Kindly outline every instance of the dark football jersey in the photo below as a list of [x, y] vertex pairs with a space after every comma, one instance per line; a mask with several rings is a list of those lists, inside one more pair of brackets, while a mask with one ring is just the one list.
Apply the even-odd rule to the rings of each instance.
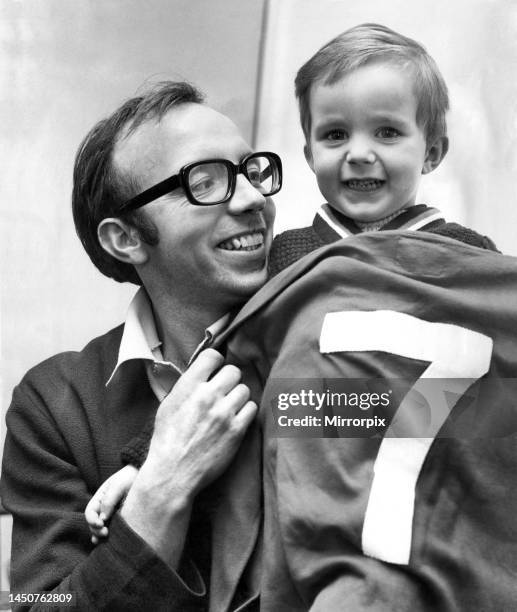
[[[229, 358], [242, 368], [255, 400], [260, 404], [258, 423], [249, 433], [223, 482], [222, 516], [214, 518], [214, 580], [226, 580], [230, 595], [259, 540], [262, 547], [261, 609], [273, 612], [296, 610], [406, 611], [513, 610], [517, 599], [517, 398], [517, 260], [426, 233], [388, 232], [353, 237], [311, 253], [272, 280], [240, 312], [227, 337]], [[263, 525], [255, 508], [260, 503], [263, 488]]]

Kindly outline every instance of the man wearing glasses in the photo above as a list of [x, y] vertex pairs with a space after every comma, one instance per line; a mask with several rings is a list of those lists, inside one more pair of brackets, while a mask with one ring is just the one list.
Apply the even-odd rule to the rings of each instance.
[[[16, 388], [8, 415], [2, 482], [2, 500], [13, 516], [12, 590], [27, 594], [53, 591], [54, 604], [68, 602], [70, 593], [79, 609], [204, 610], [207, 552], [210, 546], [206, 512], [211, 499], [203, 490], [228, 466], [257, 410], [237, 368], [223, 365], [223, 357], [208, 347], [213, 337], [226, 327], [233, 312], [265, 282], [274, 214], [271, 196], [281, 188], [282, 171], [279, 157], [269, 152], [253, 153], [231, 120], [204, 105], [201, 94], [189, 84], [168, 82], [128, 102], [92, 129], [79, 149], [74, 172], [73, 209], [77, 233], [94, 264], [108, 277], [142, 285], [131, 303], [125, 324], [90, 342], [83, 351], [60, 354], [33, 368]], [[139, 432], [153, 414], [157, 414], [149, 454], [120, 511], [111, 524], [109, 540], [93, 550], [82, 513], [91, 495], [120, 465], [120, 449]]]

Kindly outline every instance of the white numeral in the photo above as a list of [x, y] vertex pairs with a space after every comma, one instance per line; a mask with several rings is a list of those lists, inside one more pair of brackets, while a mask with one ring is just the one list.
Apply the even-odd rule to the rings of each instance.
[[[413, 388], [418, 394], [409, 392], [401, 403], [381, 443], [374, 467], [374, 473], [362, 533], [362, 547], [365, 554], [393, 563], [407, 564], [410, 557], [416, 483], [426, 456], [433, 441], [455, 404], [450, 397], [460, 398], [474, 381], [482, 377], [489, 370], [493, 344], [492, 339], [480, 333], [456, 325], [425, 321], [404, 313], [392, 311], [346, 311], [326, 314], [323, 324], [320, 339], [321, 353], [360, 351], [378, 351], [431, 362]], [[416, 430], [412, 428], [415, 397], [424, 396], [432, 410], [431, 420], [426, 431], [426, 437], [411, 437]], [[444, 384], [439, 391], [428, 379], [443, 379]]]

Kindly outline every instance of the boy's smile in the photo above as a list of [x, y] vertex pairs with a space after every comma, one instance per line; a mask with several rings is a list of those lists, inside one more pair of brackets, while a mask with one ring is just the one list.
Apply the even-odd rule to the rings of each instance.
[[367, 178], [365, 179], [351, 179], [344, 181], [344, 184], [347, 189], [351, 189], [352, 191], [367, 192], [372, 192], [382, 188], [386, 181], [372, 178]]
[[320, 82], [312, 87], [310, 98], [311, 123], [310, 142], [306, 147], [307, 161], [315, 173], [320, 190], [331, 206], [353, 219], [366, 222], [382, 219], [403, 208], [414, 205], [421, 174], [431, 171], [443, 157], [441, 145], [428, 147], [423, 128], [417, 124], [417, 100], [413, 91], [411, 71], [386, 62], [364, 65], [330, 86]]

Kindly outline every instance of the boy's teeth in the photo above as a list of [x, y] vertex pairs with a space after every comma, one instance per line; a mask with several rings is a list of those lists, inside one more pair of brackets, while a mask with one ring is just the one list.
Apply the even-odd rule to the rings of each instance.
[[345, 181], [345, 183], [349, 188], [357, 190], [366, 191], [371, 191], [381, 187], [384, 181], [379, 180], [375, 179], [354, 179]]
[[221, 243], [220, 248], [227, 250], [246, 250], [248, 251], [255, 250], [263, 245], [264, 239], [262, 233], [257, 232], [230, 239]]

